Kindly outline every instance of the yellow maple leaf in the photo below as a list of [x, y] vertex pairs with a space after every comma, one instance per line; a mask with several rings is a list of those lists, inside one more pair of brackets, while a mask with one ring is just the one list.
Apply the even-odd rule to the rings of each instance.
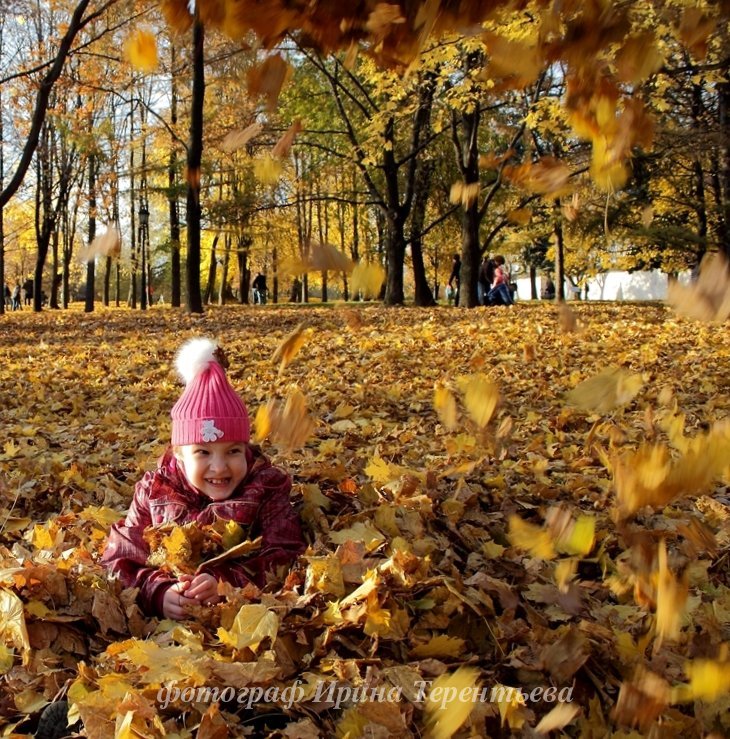
[[136, 29], [130, 34], [125, 45], [126, 56], [132, 66], [139, 71], [149, 73], [155, 71], [158, 66], [158, 58], [156, 40], [156, 36], [149, 31], [142, 29]]
[[311, 556], [307, 558], [309, 563], [307, 569], [305, 581], [305, 593], [317, 592], [328, 593], [340, 598], [345, 592], [341, 561], [334, 554], [326, 556], [318, 557]]
[[265, 406], [259, 406], [254, 419], [254, 439], [255, 443], [260, 444], [270, 435], [273, 429], [274, 420], [273, 417], [275, 413], [276, 402], [271, 398]]
[[276, 638], [279, 626], [279, 617], [264, 604], [244, 604], [239, 610], [230, 629], [218, 628], [217, 635], [221, 642], [238, 650], [247, 647], [256, 652], [264, 639], [269, 638], [273, 642]]
[[469, 376], [461, 377], [457, 381], [464, 396], [464, 404], [469, 415], [480, 428], [484, 428], [494, 415], [499, 399], [499, 391], [496, 385], [485, 375], [480, 372]]
[[476, 668], [468, 667], [461, 667], [451, 674], [446, 673], [439, 676], [431, 685], [424, 708], [425, 720], [429, 735], [433, 739], [449, 739], [461, 727], [468, 717], [476, 703], [472, 698], [474, 690], [478, 690], [477, 683], [479, 672]]
[[364, 469], [364, 471], [374, 482], [383, 484], [392, 481], [396, 476], [391, 470], [391, 466], [384, 460], [380, 456], [376, 454], [370, 461], [368, 465]]
[[540, 721], [535, 728], [535, 732], [546, 734], [555, 730], [561, 729], [570, 723], [577, 715], [580, 711], [580, 706], [564, 702], [559, 702], [555, 707], [548, 712]]
[[579, 555], [584, 556], [590, 553], [595, 541], [595, 517], [584, 514], [579, 516], [557, 540], [555, 544], [557, 549], [570, 555]]
[[453, 637], [445, 634], [439, 634], [434, 636], [427, 642], [416, 646], [410, 651], [414, 656], [419, 658], [438, 657], [460, 657], [464, 652], [465, 640], [457, 637]]
[[455, 398], [449, 389], [441, 384], [437, 384], [434, 390], [434, 398], [433, 403], [442, 424], [448, 431], [454, 430], [457, 425], [457, 408]]
[[514, 546], [529, 552], [531, 556], [543, 559], [552, 559], [557, 556], [552, 539], [548, 531], [538, 526], [524, 521], [518, 516], [514, 514], [509, 517], [509, 531], [508, 536], [510, 543]]
[[4, 643], [0, 642], [0, 676], [5, 674], [13, 667], [15, 655], [13, 651], [7, 647]]

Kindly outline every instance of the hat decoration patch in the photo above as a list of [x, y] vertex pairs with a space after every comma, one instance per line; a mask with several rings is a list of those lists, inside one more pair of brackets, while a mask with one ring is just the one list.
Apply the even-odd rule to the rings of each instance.
[[211, 419], [212, 420], [203, 420], [201, 427], [201, 435], [204, 442], [214, 442], [224, 436], [224, 432], [215, 426], [215, 420]]

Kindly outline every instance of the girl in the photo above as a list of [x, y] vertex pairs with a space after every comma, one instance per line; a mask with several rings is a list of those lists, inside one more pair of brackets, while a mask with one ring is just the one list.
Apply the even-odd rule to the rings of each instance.
[[[186, 342], [177, 356], [176, 367], [186, 384], [184, 392], [171, 411], [172, 423], [171, 445], [160, 460], [155, 471], [146, 473], [136, 487], [127, 518], [113, 526], [102, 560], [112, 574], [120, 579], [125, 586], [139, 588], [137, 600], [144, 613], [178, 620], [186, 617], [189, 606], [219, 602], [218, 583], [224, 581], [239, 587], [251, 582], [263, 587], [267, 571], [279, 565], [290, 564], [304, 549], [300, 522], [290, 502], [291, 478], [282, 470], [273, 466], [257, 447], [250, 445], [250, 424], [246, 407], [227, 380], [222, 352], [211, 339], [199, 338]], [[179, 525], [192, 522], [205, 525], [221, 520], [235, 521], [247, 531], [249, 540], [261, 536], [261, 550], [246, 559], [231, 559], [198, 567], [195, 575], [173, 576], [169, 571], [149, 564], [150, 548], [144, 536], [146, 528], [172, 522]]]

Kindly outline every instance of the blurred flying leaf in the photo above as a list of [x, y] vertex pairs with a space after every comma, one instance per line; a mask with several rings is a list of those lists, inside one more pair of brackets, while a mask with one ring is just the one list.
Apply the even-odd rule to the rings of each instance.
[[322, 271], [345, 272], [350, 273], [353, 269], [353, 261], [331, 244], [324, 243], [311, 245], [308, 261], [308, 267], [309, 271]]
[[730, 318], [730, 263], [719, 253], [706, 255], [701, 264], [698, 279], [686, 287], [675, 280], [669, 284], [667, 302], [681, 315], [703, 321], [725, 322]]
[[543, 559], [554, 559], [557, 555], [550, 533], [541, 527], [524, 521], [518, 515], [510, 515], [509, 520], [509, 528], [508, 537], [511, 544], [530, 553], [531, 556]]
[[288, 155], [296, 136], [302, 129], [302, 125], [301, 120], [297, 119], [287, 130], [282, 136], [271, 151], [271, 157], [282, 159]]
[[665, 540], [661, 540], [659, 544], [658, 557], [658, 570], [656, 608], [656, 628], [659, 645], [665, 640], [675, 641], [680, 637], [682, 620], [685, 612], [688, 595], [688, 583], [686, 575], [677, 578], [668, 568], [666, 546]]
[[79, 259], [83, 264], [92, 261], [98, 256], [115, 258], [119, 257], [121, 250], [121, 235], [116, 225], [109, 225], [104, 233], [97, 237], [89, 244], [79, 250]]
[[258, 135], [264, 129], [261, 123], [255, 122], [244, 129], [230, 132], [225, 136], [220, 145], [221, 149], [225, 152], [229, 153], [238, 149], [244, 146]]
[[548, 734], [552, 731], [561, 729], [570, 724], [580, 711], [580, 707], [570, 703], [560, 702], [545, 715], [535, 727], [536, 732], [542, 734]]
[[457, 412], [456, 399], [448, 388], [439, 384], [434, 389], [434, 407], [444, 428], [449, 431], [453, 431], [456, 427], [457, 423]]
[[481, 373], [458, 378], [457, 383], [464, 396], [464, 405], [471, 418], [480, 428], [484, 428], [493, 416], [498, 404], [500, 396], [497, 386], [485, 375]]
[[583, 381], [567, 394], [566, 399], [568, 404], [587, 411], [603, 413], [632, 401], [644, 384], [640, 375], [621, 368], [608, 368], [597, 375]]
[[272, 357], [272, 361], [279, 364], [279, 375], [282, 375], [286, 368], [296, 356], [309, 337], [311, 336], [313, 330], [307, 326], [307, 322], [303, 321], [291, 332], [283, 339], [276, 349]]
[[265, 98], [269, 110], [275, 109], [281, 90], [292, 74], [292, 68], [279, 53], [266, 58], [263, 63], [250, 69], [247, 73], [247, 85], [249, 94], [253, 97], [261, 95]]
[[142, 29], [136, 29], [130, 35], [125, 44], [125, 54], [131, 65], [137, 70], [141, 72], [150, 73], [156, 70], [158, 66], [158, 58], [156, 37], [150, 31]]
[[259, 157], [254, 160], [254, 175], [262, 184], [269, 185], [275, 185], [281, 176], [283, 169], [281, 161], [267, 154]]
[[[475, 667], [461, 667], [451, 674], [445, 673], [441, 675], [431, 684], [424, 709], [429, 736], [433, 739], [449, 739], [463, 725], [476, 704], [474, 700], [461, 700], [460, 696], [466, 694], [461, 691], [476, 691], [479, 672]], [[440, 700], [442, 695], [455, 695], [455, 699], [448, 701]]]
[[364, 299], [372, 299], [378, 297], [383, 283], [385, 279], [385, 271], [379, 263], [375, 262], [358, 262], [353, 269], [351, 276], [351, 285], [353, 294], [361, 292]]

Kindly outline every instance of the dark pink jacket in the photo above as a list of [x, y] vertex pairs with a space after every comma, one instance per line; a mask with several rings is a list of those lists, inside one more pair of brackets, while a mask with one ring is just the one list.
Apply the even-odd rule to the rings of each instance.
[[189, 485], [170, 448], [162, 457], [155, 471], [146, 473], [137, 486], [126, 520], [113, 525], [101, 562], [128, 587], [139, 587], [137, 600], [143, 611], [149, 615], [162, 616], [162, 604], [165, 592], [177, 580], [169, 573], [146, 564], [150, 551], [143, 537], [144, 529], [168, 522], [211, 524], [217, 519], [232, 520], [248, 528], [247, 535], [250, 540], [262, 535], [262, 548], [249, 558], [229, 560], [200, 570], [209, 572], [219, 579], [239, 587], [251, 582], [263, 587], [266, 572], [276, 566], [291, 563], [304, 549], [300, 522], [290, 502], [291, 479], [287, 473], [271, 464], [268, 458], [255, 447], [247, 447], [248, 472], [242, 483], [229, 499], [215, 503]]

